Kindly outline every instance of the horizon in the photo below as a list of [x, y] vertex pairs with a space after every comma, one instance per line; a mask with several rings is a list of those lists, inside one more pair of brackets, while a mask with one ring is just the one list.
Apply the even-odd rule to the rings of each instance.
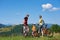
[[60, 13], [60, 0], [49, 0], [51, 1], [47, 0], [0, 0], [0, 23], [3, 24], [13, 24], [11, 25], [16, 24], [23, 24], [23, 20], [27, 13], [28, 14], [30, 15], [28, 20], [28, 24], [33, 24], [38, 23], [39, 19], [39, 16], [42, 15], [43, 19], [45, 22], [45, 23], [52, 24], [56, 24], [60, 25], [60, 17], [59, 19]]

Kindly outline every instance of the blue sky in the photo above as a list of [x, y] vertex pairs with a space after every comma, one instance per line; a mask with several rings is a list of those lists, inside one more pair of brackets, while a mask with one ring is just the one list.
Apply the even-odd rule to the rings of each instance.
[[60, 17], [59, 19], [60, 15], [60, 0], [0, 0], [0, 23], [5, 24], [18, 24], [22, 23], [23, 19], [27, 13], [28, 14], [30, 15], [28, 22], [29, 23], [38, 23], [39, 19], [39, 15], [42, 15], [45, 22], [46, 23], [55, 24], [59, 24], [60, 26]]

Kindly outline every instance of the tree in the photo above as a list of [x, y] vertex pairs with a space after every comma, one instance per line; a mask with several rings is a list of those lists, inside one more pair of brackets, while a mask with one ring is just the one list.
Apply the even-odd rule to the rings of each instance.
[[55, 33], [60, 32], [60, 28], [59, 25], [55, 24], [53, 24], [50, 28], [50, 30], [53, 32], [57, 32]]

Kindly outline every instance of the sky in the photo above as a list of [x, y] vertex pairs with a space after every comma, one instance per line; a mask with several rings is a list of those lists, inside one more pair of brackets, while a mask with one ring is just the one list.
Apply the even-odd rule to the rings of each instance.
[[43, 19], [45, 22], [45, 23], [52, 24], [59, 24], [60, 26], [60, 17], [59, 19], [60, 15], [60, 0], [0, 0], [0, 23], [5, 24], [22, 24], [23, 22], [23, 20], [27, 13], [28, 14], [30, 15], [28, 20], [28, 24], [34, 23], [32, 24], [37, 23], [39, 22], [39, 16], [42, 15]]

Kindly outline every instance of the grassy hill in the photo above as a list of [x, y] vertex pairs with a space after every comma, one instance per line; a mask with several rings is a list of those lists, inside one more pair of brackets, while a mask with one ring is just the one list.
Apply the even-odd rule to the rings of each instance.
[[[19, 24], [21, 25], [12, 25], [4, 27], [1, 27], [0, 30], [0, 40], [60, 40], [60, 33], [54, 34], [54, 36], [52, 37], [46, 37], [48, 36], [44, 37], [41, 37], [37, 38], [39, 37], [34, 37], [30, 36], [26, 37], [26, 38], [22, 36], [22, 28], [23, 24]], [[32, 24], [29, 24], [30, 32], [31, 33]], [[36, 27], [37, 27], [37, 26], [36, 25]]]
[[[14, 25], [3, 27], [0, 28], [0, 35], [8, 35], [8, 34], [12, 35], [12, 34], [16, 35], [20, 34], [18, 35], [22, 34], [22, 30], [23, 24], [19, 24], [21, 25]], [[30, 23], [29, 25], [30, 31], [31, 33], [31, 29], [32, 25]]]

